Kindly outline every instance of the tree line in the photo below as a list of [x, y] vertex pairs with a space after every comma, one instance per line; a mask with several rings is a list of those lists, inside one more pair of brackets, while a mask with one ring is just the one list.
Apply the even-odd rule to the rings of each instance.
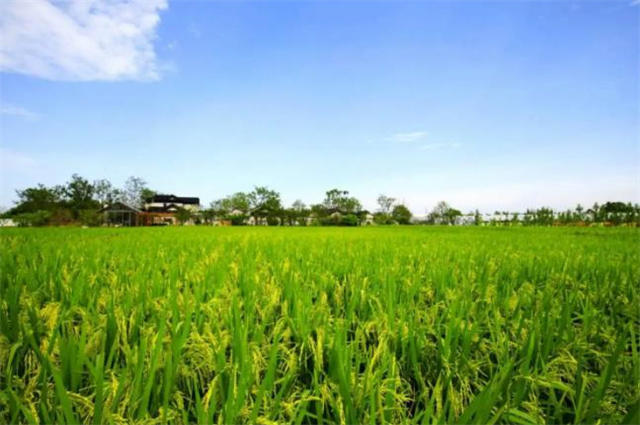
[[640, 226], [640, 205], [636, 204], [620, 202], [606, 202], [601, 205], [597, 202], [590, 208], [585, 209], [582, 205], [578, 204], [574, 209], [556, 211], [548, 207], [543, 207], [536, 209], [528, 209], [524, 212], [496, 211], [492, 214], [482, 214], [477, 210], [464, 214], [459, 210], [452, 207], [442, 201], [425, 217], [424, 224], [445, 224], [500, 225], [504, 226], [523, 225], [551, 226], [556, 225], [590, 225], [594, 224], [611, 225], [631, 225]]
[[98, 212], [103, 206], [115, 202], [123, 202], [134, 207], [141, 208], [146, 200], [155, 194], [141, 177], [129, 177], [122, 188], [115, 187], [107, 179], [102, 179], [91, 182], [77, 174], [73, 174], [70, 180], [63, 185], [57, 185], [48, 187], [42, 184], [16, 191], [17, 197], [16, 205], [2, 214], [2, 218], [11, 218], [20, 225], [27, 226], [61, 225], [80, 224], [92, 226], [101, 225], [104, 217]]
[[283, 206], [279, 193], [264, 186], [257, 186], [250, 192], [238, 192], [223, 198], [213, 201], [208, 209], [203, 210], [200, 215], [204, 223], [211, 223], [220, 219], [228, 220], [234, 225], [240, 225], [250, 223], [272, 225], [313, 225], [354, 226], [373, 223], [382, 224], [410, 224], [412, 215], [408, 208], [394, 199], [382, 195], [377, 199], [380, 206], [378, 211], [372, 213], [364, 209], [358, 199], [350, 195], [347, 190], [333, 189], [327, 191], [322, 202], [308, 206], [300, 200], [295, 200], [290, 207]]
[[[555, 211], [547, 207], [527, 210], [523, 212], [496, 211], [492, 214], [483, 214], [476, 210], [465, 214], [443, 201], [439, 203], [421, 219], [414, 218], [406, 205], [392, 197], [381, 195], [377, 198], [378, 209], [372, 212], [363, 208], [361, 203], [346, 190], [336, 189], [328, 190], [320, 203], [306, 205], [299, 199], [287, 207], [283, 205], [279, 192], [263, 186], [256, 186], [252, 191], [235, 193], [216, 200], [196, 213], [183, 208], [176, 212], [176, 218], [180, 223], [211, 224], [224, 220], [234, 225], [310, 225], [341, 226], [409, 224], [472, 225], [589, 225], [593, 224], [620, 225], [640, 225], [640, 205], [618, 202], [595, 203], [591, 208], [586, 209], [580, 205], [565, 211]], [[140, 177], [130, 177], [120, 189], [105, 179], [90, 181], [74, 173], [66, 184], [48, 187], [42, 184], [16, 191], [18, 199], [15, 206], [2, 214], [2, 218], [11, 218], [20, 225], [27, 226], [62, 225], [78, 224], [90, 226], [102, 225], [104, 216], [98, 211], [104, 206], [118, 201], [137, 208], [143, 208], [146, 201], [156, 193]]]

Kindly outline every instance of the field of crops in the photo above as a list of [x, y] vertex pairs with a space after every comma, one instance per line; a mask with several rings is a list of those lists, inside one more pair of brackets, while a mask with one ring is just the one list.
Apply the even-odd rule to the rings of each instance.
[[637, 229], [517, 228], [195, 228], [69, 229], [7, 229], [0, 231], [0, 423], [265, 423], [285, 422], [331, 424], [378, 423], [637, 423], [640, 392], [639, 315], [640, 233]]

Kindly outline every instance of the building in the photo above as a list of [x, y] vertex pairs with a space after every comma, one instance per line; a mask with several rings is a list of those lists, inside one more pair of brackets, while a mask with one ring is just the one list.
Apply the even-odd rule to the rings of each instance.
[[15, 227], [19, 224], [12, 219], [8, 218], [3, 218], [1, 219], [0, 220], [0, 227]]
[[[158, 194], [148, 199], [145, 203], [143, 210], [140, 214], [140, 225], [170, 225], [178, 223], [177, 213], [181, 210], [186, 210], [193, 214], [197, 214], [200, 209], [200, 205], [199, 198], [195, 197], [181, 197], [170, 194]], [[188, 222], [193, 222], [193, 217]]]
[[125, 202], [115, 202], [102, 208], [99, 212], [103, 214], [105, 224], [113, 226], [135, 226], [139, 225], [139, 221], [141, 210], [124, 203]]
[[[104, 214], [104, 221], [107, 225], [118, 226], [139, 226], [170, 225], [178, 223], [177, 215], [184, 210], [188, 211], [193, 215], [199, 213], [200, 207], [199, 198], [195, 197], [181, 197], [173, 195], [164, 195], [160, 194], [147, 199], [142, 209], [120, 202], [115, 202], [102, 208], [100, 212]], [[187, 221], [187, 223], [194, 223], [193, 217]]]
[[174, 212], [181, 208], [186, 209], [194, 213], [200, 210], [199, 198], [195, 197], [180, 197], [173, 195], [169, 195], [157, 194], [145, 201], [144, 210], [150, 212], [161, 212], [172, 211]]

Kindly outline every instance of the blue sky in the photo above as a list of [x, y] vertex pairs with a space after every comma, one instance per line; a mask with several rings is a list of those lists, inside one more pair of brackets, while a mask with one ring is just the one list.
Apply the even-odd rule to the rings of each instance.
[[517, 210], [544, 205], [560, 208], [609, 200], [640, 201], [639, 82], [639, 7], [627, 1], [431, 2], [294, 2], [134, 1], [49, 3], [39, 0], [28, 3], [11, 0], [0, 3], [0, 206], [12, 206], [15, 190], [38, 183], [63, 184], [74, 171], [91, 179], [106, 178], [120, 186], [129, 175], [141, 176], [157, 191], [200, 197], [203, 203], [260, 184], [281, 191], [284, 201], [319, 202], [330, 187], [346, 188], [372, 210], [380, 192], [403, 200], [418, 215], [442, 199], [463, 210]]

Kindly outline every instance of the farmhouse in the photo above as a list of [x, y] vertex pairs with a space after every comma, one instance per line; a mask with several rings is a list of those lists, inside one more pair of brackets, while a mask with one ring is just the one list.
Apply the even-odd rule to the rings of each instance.
[[114, 202], [99, 211], [104, 214], [105, 222], [110, 225], [129, 226], [133, 226], [144, 225], [148, 226], [159, 225], [169, 225], [178, 223], [177, 213], [182, 210], [187, 210], [193, 214], [199, 212], [200, 206], [198, 197], [181, 197], [173, 195], [169, 195], [159, 194], [147, 199], [142, 210], [122, 202]]
[[107, 225], [116, 226], [137, 226], [139, 222], [139, 216], [142, 211], [123, 202], [113, 202], [98, 211], [104, 215], [104, 221]]
[[187, 210], [192, 213], [197, 213], [200, 208], [199, 198], [195, 197], [181, 197], [170, 194], [158, 194], [146, 200], [143, 211], [140, 215], [142, 225], [165, 225], [176, 224], [178, 221], [176, 214], [181, 209]]

